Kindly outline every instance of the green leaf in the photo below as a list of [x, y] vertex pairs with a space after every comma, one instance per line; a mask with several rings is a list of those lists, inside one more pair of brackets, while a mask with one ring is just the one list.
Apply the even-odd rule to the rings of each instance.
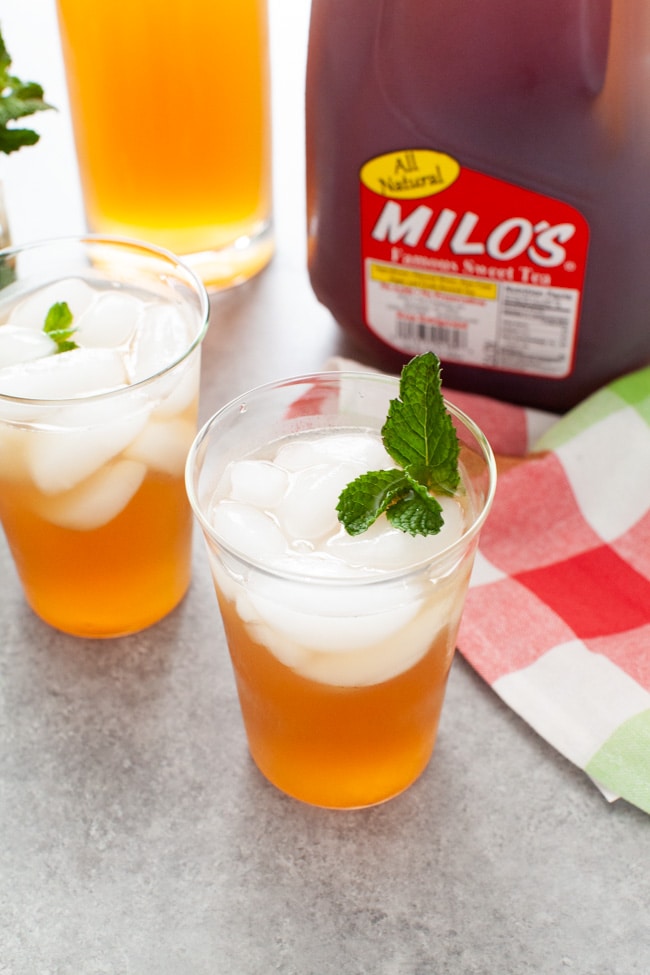
[[387, 509], [387, 518], [394, 527], [412, 535], [422, 535], [437, 534], [442, 528], [444, 521], [441, 505], [433, 495], [429, 494], [426, 488], [414, 481], [411, 490]]
[[57, 302], [51, 306], [47, 313], [43, 330], [57, 345], [57, 353], [69, 351], [79, 347], [71, 338], [76, 329], [71, 327], [73, 320], [72, 312], [66, 302]]
[[5, 127], [7, 123], [49, 108], [44, 101], [42, 88], [34, 83], [23, 84], [15, 78], [11, 77], [6, 79], [8, 84], [12, 86], [9, 90], [5, 86], [0, 104], [0, 124]]
[[384, 444], [391, 457], [416, 480], [430, 489], [453, 495], [459, 483], [458, 463], [459, 445], [452, 419], [445, 406], [441, 391], [440, 362], [431, 351], [411, 360], [403, 369], [400, 382], [400, 398], [391, 401], [386, 422], [381, 430]]
[[57, 341], [57, 353], [60, 353], [77, 349], [79, 346], [73, 341], [67, 340]]
[[434, 353], [429, 352], [412, 359], [401, 372], [399, 398], [391, 400], [386, 420], [381, 431], [385, 448], [399, 467], [394, 470], [367, 472], [348, 484], [339, 497], [337, 508], [339, 519], [351, 536], [367, 530], [384, 511], [393, 526], [413, 535], [437, 534], [443, 526], [442, 508], [434, 493], [453, 495], [460, 484], [458, 462], [460, 447], [452, 418], [445, 406], [441, 388], [440, 362]]
[[7, 154], [17, 150], [24, 146], [36, 144], [40, 137], [34, 130], [23, 128], [9, 128], [9, 123], [38, 112], [54, 108], [45, 101], [43, 88], [35, 82], [29, 81], [25, 82], [10, 74], [11, 59], [0, 31], [0, 151]]
[[27, 145], [32, 145], [39, 141], [39, 135], [32, 130], [26, 129], [4, 129], [0, 127], [0, 152], [8, 154], [21, 148]]
[[409, 490], [409, 480], [402, 471], [395, 469], [369, 472], [362, 474], [344, 488], [340, 495], [336, 510], [349, 535], [357, 535], [364, 531], [398, 498]]

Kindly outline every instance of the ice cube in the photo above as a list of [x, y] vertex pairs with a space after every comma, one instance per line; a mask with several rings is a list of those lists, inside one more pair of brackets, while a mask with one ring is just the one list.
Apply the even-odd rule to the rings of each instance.
[[297, 440], [281, 445], [274, 458], [277, 465], [290, 472], [302, 471], [312, 466], [322, 463], [322, 456], [318, 451], [313, 440]]
[[119, 460], [100, 470], [71, 490], [59, 495], [49, 498], [41, 504], [40, 513], [46, 520], [61, 527], [83, 531], [95, 530], [110, 522], [121, 513], [140, 488], [146, 473], [146, 465], [132, 460]]
[[281, 639], [289, 639], [309, 650], [339, 654], [369, 646], [395, 635], [415, 616], [421, 607], [421, 602], [411, 594], [407, 597], [395, 599], [380, 588], [373, 592], [362, 592], [355, 588], [309, 585], [269, 577], [262, 580], [249, 581], [249, 597], [256, 613], [257, 621], [265, 623]]
[[229, 546], [243, 555], [256, 561], [268, 561], [286, 551], [287, 543], [282, 533], [271, 517], [252, 506], [237, 501], [221, 500], [210, 509], [209, 516], [210, 522], [216, 534]]
[[462, 533], [464, 521], [462, 508], [454, 498], [443, 497], [438, 499], [443, 509], [444, 526], [437, 535], [414, 536], [392, 527], [383, 515], [368, 529], [358, 536], [351, 536], [342, 528], [324, 544], [324, 550], [351, 566], [389, 570], [415, 565], [431, 558], [458, 539]]
[[197, 349], [187, 360], [163, 376], [153, 381], [148, 388], [151, 396], [155, 396], [157, 403], [155, 410], [156, 416], [163, 418], [173, 416], [181, 413], [188, 409], [198, 398], [200, 375], [200, 349]]
[[97, 291], [90, 287], [82, 278], [67, 278], [46, 286], [39, 290], [31, 293], [14, 306], [9, 317], [9, 322], [14, 325], [23, 327], [38, 331], [42, 330], [48, 311], [54, 303], [66, 302], [73, 315], [73, 325], [95, 298]]
[[281, 445], [277, 452], [275, 461], [289, 471], [297, 471], [326, 462], [339, 461], [353, 461], [368, 470], [382, 469], [396, 466], [386, 450], [379, 436], [369, 432], [339, 431], [333, 430], [320, 435], [316, 431], [313, 437], [304, 437]]
[[352, 461], [359, 465], [366, 470], [374, 470], [395, 467], [394, 462], [390, 457], [378, 436], [362, 433], [343, 432], [330, 434], [314, 439], [311, 444], [317, 463], [336, 461]]
[[278, 637], [273, 630], [264, 624], [252, 622], [247, 624], [247, 629], [252, 639], [266, 648], [284, 665], [306, 676], [309, 669], [308, 661], [311, 655], [309, 651], [296, 642], [289, 640], [286, 636]]
[[292, 475], [289, 489], [277, 510], [278, 519], [287, 537], [298, 540], [305, 539], [314, 541], [331, 532], [335, 532], [338, 526], [336, 507], [341, 490], [362, 471], [358, 465], [350, 461], [333, 466], [323, 464], [308, 468]]
[[34, 360], [56, 353], [56, 344], [44, 331], [37, 331], [19, 326], [9, 325], [0, 326], [0, 368]]
[[88, 348], [115, 348], [127, 343], [134, 331], [143, 303], [132, 295], [117, 291], [104, 291], [98, 293], [94, 302], [77, 318], [72, 322], [77, 330], [74, 335], [75, 341], [81, 346]]
[[242, 460], [232, 464], [229, 469], [230, 483], [230, 497], [235, 500], [250, 504], [262, 509], [272, 509], [279, 505], [283, 498], [289, 482], [287, 472], [268, 461], [260, 460]]
[[[446, 601], [438, 605], [434, 603], [408, 621], [398, 634], [394, 632], [385, 636], [372, 645], [347, 653], [315, 652], [298, 663], [296, 669], [310, 679], [326, 684], [338, 686], [367, 686], [384, 682], [413, 667], [429, 650], [435, 640], [440, 638], [448, 625]], [[453, 652], [453, 644], [448, 650]]]
[[195, 426], [187, 420], [176, 420], [158, 421], [151, 419], [125, 452], [125, 457], [141, 461], [150, 469], [177, 477], [183, 474], [187, 454], [194, 438]]
[[183, 357], [191, 341], [191, 334], [188, 321], [181, 308], [160, 302], [148, 304], [142, 311], [129, 361], [129, 372], [133, 383], [150, 377], [167, 368]]
[[226, 570], [222, 561], [213, 549], [208, 544], [208, 557], [215, 587], [220, 603], [226, 600], [234, 603], [236, 612], [246, 627], [253, 640], [270, 649], [286, 665], [294, 668], [307, 653], [302, 647], [286, 639], [279, 640], [265, 624], [258, 621], [258, 614], [250, 600], [246, 588]]
[[76, 349], [70, 351], [9, 366], [0, 369], [0, 394], [22, 398], [43, 399], [65, 399], [121, 387], [126, 383], [127, 378], [122, 358], [118, 352], [112, 350]]
[[398, 585], [323, 587], [283, 581], [254, 572], [248, 581], [248, 629], [281, 661], [309, 679], [338, 686], [363, 686], [385, 681], [413, 666], [448, 627], [454, 632], [463, 602], [453, 586], [441, 591], [428, 585], [425, 579]]
[[42, 493], [51, 494], [69, 490], [88, 477], [127, 447], [139, 434], [147, 422], [150, 407], [143, 395], [129, 392], [118, 398], [109, 397], [62, 408], [49, 418], [49, 426], [32, 430], [28, 452], [28, 462], [32, 478]]
[[455, 627], [462, 604], [451, 587], [439, 592], [424, 578], [407, 583], [372, 586], [332, 585], [326, 582], [322, 587], [295, 577], [313, 573], [313, 556], [301, 561], [280, 557], [274, 560], [274, 568], [293, 570], [294, 580], [277, 578], [250, 567], [243, 584], [230, 574], [215, 552], [208, 549], [215, 584], [223, 597], [233, 602], [252, 639], [262, 644], [281, 662], [309, 679], [337, 686], [363, 686], [385, 681], [414, 665], [428, 650], [436, 636], [447, 626]]

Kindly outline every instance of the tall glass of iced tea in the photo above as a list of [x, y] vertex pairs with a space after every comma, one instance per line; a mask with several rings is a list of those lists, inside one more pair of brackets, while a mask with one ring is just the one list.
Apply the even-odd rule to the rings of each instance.
[[394, 466], [379, 437], [390, 399], [397, 395], [397, 380], [367, 373], [322, 373], [263, 386], [236, 399], [215, 414], [198, 435], [188, 457], [186, 477], [188, 495], [205, 537], [211, 570], [224, 623], [251, 755], [266, 778], [291, 796], [323, 807], [354, 808], [379, 803], [405, 790], [425, 768], [431, 756], [479, 532], [491, 504], [495, 485], [494, 459], [486, 439], [470, 419], [449, 406], [460, 442], [461, 484], [455, 495], [441, 499], [445, 526], [437, 535], [411, 536], [391, 526], [383, 514], [367, 532], [351, 537], [339, 523], [335, 506], [341, 489], [362, 472]]
[[93, 232], [124, 235], [153, 242], [183, 256], [209, 287], [220, 288], [239, 283], [261, 270], [272, 257], [271, 138], [267, 0], [136, 0], [58, 0], [58, 14], [74, 133], [88, 224]]
[[88, 236], [42, 242], [0, 252], [0, 517], [29, 605], [48, 623], [70, 634], [91, 637], [117, 636], [142, 629], [163, 617], [181, 600], [189, 584], [192, 517], [184, 486], [184, 461], [196, 432], [201, 342], [207, 328], [208, 302], [203, 284], [171, 254], [137, 242]]

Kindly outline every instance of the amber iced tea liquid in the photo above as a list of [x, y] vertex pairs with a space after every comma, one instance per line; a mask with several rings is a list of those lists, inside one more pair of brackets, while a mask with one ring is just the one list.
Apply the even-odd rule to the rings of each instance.
[[106, 523], [89, 531], [55, 524], [48, 515], [48, 508], [57, 503], [55, 498], [38, 491], [28, 478], [0, 476], [0, 517], [19, 572], [27, 600], [36, 613], [56, 628], [78, 636], [95, 637], [116, 636], [141, 630], [162, 618], [178, 604], [186, 593], [190, 581], [191, 515], [187, 502], [181, 468], [176, 474], [149, 471], [139, 488], [124, 509]]
[[192, 262], [208, 284], [227, 285], [255, 273], [271, 258], [271, 201], [269, 79], [266, 0], [185, 0], [100, 0], [90, 5], [84, 0], [59, 0], [58, 7], [75, 135], [88, 220], [92, 230], [148, 240], [182, 255], [196, 255]]
[[278, 661], [261, 643], [255, 641], [238, 616], [233, 604], [220, 596], [220, 605], [229, 645], [251, 755], [266, 778], [286, 793], [311, 804], [332, 808], [355, 808], [379, 803], [407, 789], [424, 770], [433, 752], [449, 670], [454, 652], [455, 626], [448, 626], [436, 634], [430, 649], [414, 666], [388, 680], [368, 686], [336, 686], [310, 680]]

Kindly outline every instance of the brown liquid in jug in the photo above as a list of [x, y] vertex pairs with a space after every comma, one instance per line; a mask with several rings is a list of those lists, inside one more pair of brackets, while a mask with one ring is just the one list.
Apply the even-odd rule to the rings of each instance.
[[563, 412], [611, 379], [650, 362], [650, 6], [642, 0], [502, 0], [479, 4], [472, 0], [313, 0], [307, 75], [307, 195], [310, 281], [318, 298], [353, 335], [368, 362], [395, 370], [413, 355], [430, 348], [442, 358], [444, 384], [539, 408]]

